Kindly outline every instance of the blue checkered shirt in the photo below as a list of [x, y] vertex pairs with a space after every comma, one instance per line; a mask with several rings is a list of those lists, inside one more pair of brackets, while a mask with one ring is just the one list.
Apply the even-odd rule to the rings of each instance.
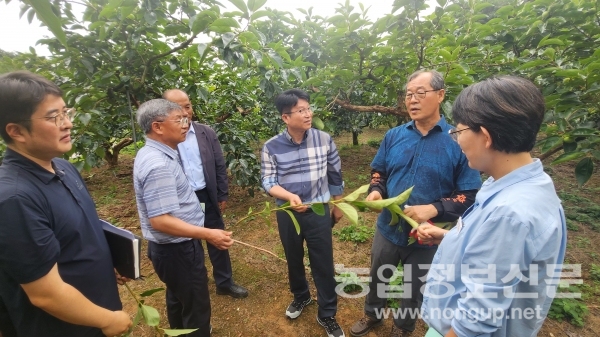
[[138, 153], [135, 158], [133, 179], [139, 216], [141, 223], [142, 233], [145, 239], [159, 244], [183, 242], [191, 238], [173, 236], [156, 230], [150, 225], [149, 219], [160, 215], [169, 214], [185, 222], [196, 226], [203, 227], [204, 221], [204, 212], [181, 167], [177, 151], [164, 144], [150, 139], [146, 139], [146, 144]]
[[[341, 169], [341, 161], [336, 147], [331, 137], [327, 133], [311, 128], [305, 134], [304, 138], [300, 144], [295, 144], [287, 130], [270, 139], [264, 144], [261, 154], [261, 179], [263, 187], [268, 193], [273, 186], [279, 185], [290, 193], [298, 195], [303, 203], [320, 202], [328, 202], [331, 196], [342, 195], [344, 190]], [[284, 204], [286, 200], [276, 199], [277, 206]]]

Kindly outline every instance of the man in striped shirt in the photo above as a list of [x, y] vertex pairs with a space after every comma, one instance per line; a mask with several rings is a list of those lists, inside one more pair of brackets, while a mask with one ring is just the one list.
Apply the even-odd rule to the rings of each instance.
[[[283, 121], [287, 126], [286, 130], [266, 142], [261, 152], [261, 179], [263, 187], [271, 196], [275, 197], [278, 207], [289, 201], [292, 213], [299, 226], [301, 233], [297, 233], [292, 219], [286, 211], [277, 211], [278, 229], [288, 263], [288, 273], [291, 291], [295, 297], [286, 310], [286, 316], [292, 319], [299, 317], [304, 307], [312, 302], [303, 262], [304, 252], [303, 242], [306, 241], [312, 273], [317, 290], [317, 301], [319, 306], [317, 318], [318, 323], [324, 327], [329, 337], [344, 337], [344, 333], [336, 321], [337, 299], [332, 247], [332, 227], [342, 216], [342, 212], [334, 206], [330, 217], [328, 204], [329, 198], [340, 199], [343, 193], [343, 183], [341, 171], [341, 162], [334, 142], [328, 134], [312, 128], [312, 113], [309, 95], [301, 90], [293, 89], [284, 92], [276, 98], [275, 103]], [[319, 215], [313, 212], [309, 203], [325, 203], [326, 215]]]
[[171, 328], [199, 328], [188, 336], [209, 336], [211, 328], [210, 321], [211, 314], [207, 274], [202, 246], [197, 239], [205, 240], [219, 249], [227, 249], [232, 245], [231, 232], [215, 229], [204, 228], [204, 212], [182, 169], [176, 146], [185, 139], [190, 124], [186, 114], [178, 104], [161, 99], [153, 99], [141, 105], [137, 113], [137, 121], [146, 135], [146, 143], [136, 156], [134, 166], [134, 187], [143, 236], [148, 240], [148, 255], [159, 278], [166, 286], [167, 315]]

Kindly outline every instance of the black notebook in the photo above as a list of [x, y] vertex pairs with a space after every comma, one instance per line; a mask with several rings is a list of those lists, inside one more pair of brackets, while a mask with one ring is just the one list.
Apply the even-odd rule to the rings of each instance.
[[110, 248], [113, 264], [118, 273], [122, 276], [132, 279], [136, 279], [140, 277], [141, 238], [135, 235], [129, 231], [115, 226], [104, 220], [100, 219], [101, 220], [106, 239]]

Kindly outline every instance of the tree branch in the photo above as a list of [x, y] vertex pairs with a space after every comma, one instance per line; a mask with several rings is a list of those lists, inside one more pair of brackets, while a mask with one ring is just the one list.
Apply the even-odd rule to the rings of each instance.
[[537, 158], [541, 161], [545, 160], [546, 159], [559, 151], [563, 149], [563, 146], [561, 145], [541, 155]]
[[177, 51], [185, 48], [189, 46], [196, 37], [198, 35], [196, 34], [178, 46], [173, 48], [170, 50], [160, 54], [154, 56], [150, 58], [145, 62], [143, 76], [142, 74], [141, 82], [142, 86], [145, 81], [145, 80], [150, 64], [154, 61], [158, 59], [169, 55]]

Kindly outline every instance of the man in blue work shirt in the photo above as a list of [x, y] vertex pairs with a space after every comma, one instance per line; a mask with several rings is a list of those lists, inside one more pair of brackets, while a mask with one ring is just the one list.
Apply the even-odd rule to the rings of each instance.
[[[204, 204], [205, 216], [204, 227], [224, 230], [225, 226], [222, 216], [228, 197], [228, 184], [227, 169], [221, 146], [215, 132], [207, 125], [193, 122], [194, 116], [192, 105], [187, 94], [181, 90], [171, 89], [163, 93], [163, 98], [179, 105], [190, 120], [190, 126], [185, 141], [177, 145], [181, 159], [183, 169], [200, 203]], [[231, 261], [228, 250], [220, 250], [207, 242], [207, 249], [213, 268], [213, 275], [216, 285], [216, 293], [220, 295], [228, 295], [235, 298], [244, 298], [248, 296], [248, 290], [233, 282]]]
[[291, 319], [299, 317], [304, 307], [312, 302], [305, 274], [303, 241], [306, 241], [312, 273], [317, 290], [317, 301], [319, 306], [317, 318], [318, 323], [324, 327], [329, 337], [343, 337], [344, 333], [335, 319], [337, 308], [337, 297], [335, 286], [332, 241], [332, 221], [337, 222], [343, 215], [335, 206], [330, 217], [329, 208], [325, 203], [325, 215], [319, 215], [313, 212], [307, 203], [320, 202], [327, 203], [331, 197], [338, 200], [343, 195], [343, 182], [341, 172], [341, 162], [334, 142], [328, 134], [312, 128], [312, 111], [310, 105], [310, 98], [306, 92], [296, 89], [291, 89], [276, 97], [275, 104], [287, 128], [280, 134], [270, 139], [264, 144], [261, 155], [261, 179], [264, 189], [275, 198], [278, 206], [288, 202], [293, 207], [291, 211], [300, 226], [300, 234], [297, 233], [292, 218], [284, 211], [278, 211], [276, 215], [280, 237], [283, 245], [288, 265], [290, 289], [295, 297], [286, 310], [286, 316]]
[[[443, 77], [438, 71], [419, 71], [409, 76], [406, 88], [405, 104], [412, 121], [387, 132], [372, 163], [371, 184], [367, 200], [376, 200], [395, 197], [413, 185], [413, 190], [406, 204], [405, 214], [420, 224], [430, 220], [435, 222], [454, 221], [472, 204], [477, 190], [481, 185], [481, 180], [478, 172], [470, 168], [464, 154], [447, 133], [452, 128], [440, 114], [440, 106], [445, 94]], [[437, 247], [408, 242], [411, 226], [402, 220], [396, 225], [390, 227], [391, 213], [385, 208], [377, 219], [377, 228], [372, 246], [369, 291], [365, 300], [365, 316], [355, 323], [351, 329], [352, 336], [364, 336], [374, 327], [382, 324], [382, 311], [386, 306], [387, 296], [385, 288], [399, 263], [404, 266], [403, 281], [405, 293], [402, 294], [400, 310], [405, 312], [395, 317], [391, 337], [408, 336], [414, 331], [419, 309], [423, 296], [422, 292], [423, 280], [428, 271], [425, 266], [431, 263]]]

